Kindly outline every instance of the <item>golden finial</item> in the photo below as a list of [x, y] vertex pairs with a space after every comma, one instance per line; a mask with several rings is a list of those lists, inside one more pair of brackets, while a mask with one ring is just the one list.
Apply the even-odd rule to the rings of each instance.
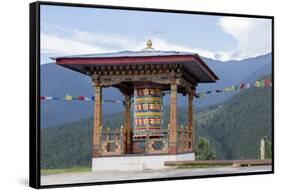
[[149, 39], [148, 39], [146, 44], [147, 46], [147, 48], [152, 49], [152, 41]]
[[142, 50], [145, 51], [152, 51], [155, 49], [153, 48], [152, 47], [152, 42], [149, 38], [146, 43], [147, 47]]

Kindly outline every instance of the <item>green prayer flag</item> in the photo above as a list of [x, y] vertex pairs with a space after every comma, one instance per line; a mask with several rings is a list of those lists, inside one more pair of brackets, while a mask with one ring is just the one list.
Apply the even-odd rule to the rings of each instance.
[[223, 90], [227, 92], [230, 91], [232, 90], [230, 89], [232, 88], [228, 87]]
[[205, 93], [200, 93], [200, 98], [204, 98], [206, 96]]
[[235, 86], [231, 86], [230, 89], [230, 91], [234, 91], [235, 90]]
[[261, 80], [260, 83], [260, 87], [265, 87], [265, 80]]

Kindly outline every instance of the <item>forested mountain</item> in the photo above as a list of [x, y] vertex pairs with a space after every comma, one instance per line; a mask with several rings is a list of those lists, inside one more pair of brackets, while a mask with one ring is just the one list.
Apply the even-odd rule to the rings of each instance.
[[[211, 143], [215, 148], [219, 159], [239, 159], [258, 158], [259, 154], [259, 145], [261, 138], [266, 136], [270, 141], [272, 137], [272, 100], [271, 87], [265, 87], [263, 88], [252, 88], [237, 94], [226, 102], [220, 105], [214, 107], [206, 112], [204, 110], [200, 115], [200, 111], [197, 120], [197, 136], [203, 136], [210, 140]], [[201, 115], [205, 115], [205, 118]]]
[[[265, 55], [240, 61], [231, 61], [223, 62], [206, 58], [203, 58], [207, 64], [220, 78], [216, 83], [210, 84], [199, 84], [197, 91], [200, 92], [209, 90], [213, 90], [239, 84], [242, 82], [251, 82], [260, 77], [271, 73], [271, 53]], [[91, 97], [94, 93], [91, 78], [81, 74], [52, 63], [41, 65], [40, 70], [41, 86], [40, 93], [43, 96], [48, 96], [63, 97], [66, 95], [80, 96], [81, 95]], [[41, 101], [41, 127], [50, 127], [90, 117], [93, 115], [93, 102], [80, 102], [73, 101], [69, 102], [61, 101]], [[226, 100], [235, 94], [236, 92], [231, 93], [226, 93], [219, 96], [211, 96], [201, 100], [195, 100], [196, 107], [203, 107], [217, 104]], [[103, 99], [114, 99], [123, 100], [123, 96], [117, 89], [111, 88], [106, 88], [103, 92]], [[122, 111], [123, 107], [122, 104], [115, 104], [109, 103], [104, 105], [104, 113], [113, 113]], [[179, 95], [178, 102], [179, 100], [179, 105], [183, 105], [186, 100], [183, 96]], [[164, 104], [169, 105], [169, 95], [164, 96]]]
[[[271, 87], [255, 88], [254, 87], [249, 89], [240, 91], [227, 101], [216, 105], [197, 109], [195, 114], [196, 138], [203, 137], [209, 140], [217, 155], [217, 159], [237, 159], [258, 158], [259, 152], [259, 143], [261, 138], [265, 136], [271, 141], [272, 125], [272, 92]], [[41, 128], [41, 164], [42, 168], [63, 168], [77, 166], [91, 166], [92, 136], [92, 118], [89, 118], [49, 128]], [[123, 113], [120, 112], [112, 114], [105, 114], [103, 118], [103, 127], [121, 127], [123, 120]], [[186, 107], [180, 107], [179, 110], [178, 124], [186, 124]], [[166, 127], [169, 117], [169, 107], [165, 107], [164, 112], [164, 124]]]

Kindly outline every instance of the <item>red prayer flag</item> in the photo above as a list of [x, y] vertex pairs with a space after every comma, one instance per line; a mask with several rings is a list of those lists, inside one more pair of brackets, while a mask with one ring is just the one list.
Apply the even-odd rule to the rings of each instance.
[[41, 100], [45, 100], [45, 96], [41, 96], [40, 99]]
[[85, 100], [85, 97], [84, 96], [80, 96], [79, 95], [78, 100]]
[[271, 80], [270, 79], [266, 79], [264, 83], [266, 87], [267, 86], [271, 86]]

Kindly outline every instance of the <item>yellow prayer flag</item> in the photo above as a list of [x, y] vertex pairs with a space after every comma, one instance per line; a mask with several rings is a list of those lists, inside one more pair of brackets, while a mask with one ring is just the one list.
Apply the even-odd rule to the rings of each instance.
[[255, 87], [261, 87], [261, 85], [260, 81], [256, 81], [255, 83]]
[[72, 100], [72, 96], [68, 95], [66, 95], [65, 98], [65, 100]]

